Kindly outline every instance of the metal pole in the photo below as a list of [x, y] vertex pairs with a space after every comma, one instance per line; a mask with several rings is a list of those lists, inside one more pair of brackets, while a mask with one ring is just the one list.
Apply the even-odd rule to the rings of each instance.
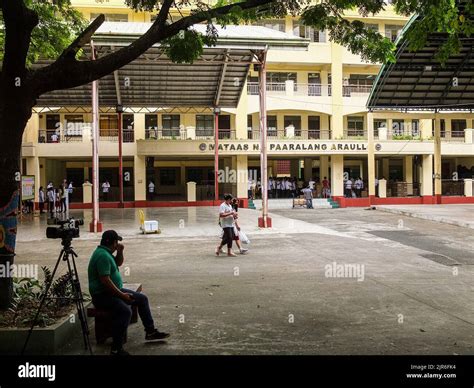
[[262, 53], [260, 57], [259, 76], [259, 91], [260, 113], [260, 145], [261, 151], [260, 155], [261, 177], [262, 205], [262, 212], [263, 226], [264, 228], [268, 227], [268, 195], [267, 186], [268, 182], [267, 175], [267, 125], [266, 102], [266, 61], [267, 47]]
[[119, 154], [119, 205], [122, 209], [124, 207], [123, 188], [123, 153], [122, 149], [123, 143], [123, 114], [121, 109], [118, 109], [118, 125], [119, 127], [118, 132]]
[[214, 162], [215, 172], [215, 201], [219, 201], [219, 191], [218, 180], [219, 158], [218, 147], [219, 141], [218, 143], [219, 135], [218, 114], [217, 112], [214, 113], [215, 125], [215, 158]]
[[[99, 109], [98, 86], [98, 80], [92, 82], [92, 112], [93, 120], [92, 127], [93, 131], [92, 142], [93, 151], [92, 168], [93, 192], [93, 213], [92, 230], [94, 233], [98, 233], [99, 217], [99, 156], [98, 151], [99, 129]], [[93, 41], [91, 39], [92, 59], [95, 60], [95, 50]]]

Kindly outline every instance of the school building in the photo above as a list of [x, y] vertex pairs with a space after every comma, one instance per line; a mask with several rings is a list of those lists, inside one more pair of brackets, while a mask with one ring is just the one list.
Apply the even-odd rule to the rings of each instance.
[[[215, 149], [217, 143], [219, 172], [218, 193], [230, 192], [244, 200], [247, 196], [248, 177], [261, 178], [260, 101], [261, 73], [265, 75], [268, 176], [279, 177], [288, 176], [305, 179], [329, 177], [331, 184], [331, 195], [343, 206], [366, 206], [370, 204], [420, 204], [473, 202], [474, 152], [473, 134], [474, 118], [468, 104], [438, 105], [435, 99], [428, 110], [422, 105], [433, 95], [455, 93], [435, 81], [452, 74], [433, 73], [429, 64], [420, 64], [434, 79], [426, 82], [425, 75], [412, 75], [408, 67], [400, 77], [416, 87], [408, 91], [398, 87], [395, 71], [387, 66], [386, 74], [393, 82], [378, 79], [384, 88], [393, 92], [381, 109], [367, 110], [367, 102], [382, 66], [366, 62], [343, 47], [330, 41], [326, 33], [303, 25], [297, 18], [288, 16], [284, 19], [262, 21], [253, 25], [231, 26], [221, 31], [217, 46], [206, 49], [202, 57], [192, 65], [171, 65], [159, 47], [155, 47], [128, 66], [99, 81], [99, 129], [100, 183], [109, 180], [111, 187], [107, 200], [101, 206], [118, 207], [120, 195], [118, 152], [121, 147], [124, 206], [172, 206], [189, 204], [210, 205], [215, 198]], [[22, 150], [23, 174], [36, 176], [37, 188], [51, 181], [58, 185], [66, 177], [76, 188], [69, 202], [76, 208], [91, 206], [89, 184], [92, 180], [91, 111], [91, 85], [70, 90], [53, 92], [40, 98], [25, 131]], [[99, 56], [130, 43], [149, 27], [154, 15], [147, 12], [135, 12], [125, 7], [122, 0], [72, 0], [73, 5], [89, 20], [104, 12], [107, 21], [94, 36]], [[378, 16], [361, 18], [355, 13], [346, 13], [349, 19], [357, 18], [395, 42], [409, 19], [396, 15], [390, 5]], [[378, 193], [365, 189], [362, 198], [344, 199], [344, 180], [360, 177], [368, 184], [379, 179]], [[264, 73], [251, 53], [268, 46]], [[392, 102], [401, 96], [413, 104], [413, 109], [400, 109]], [[474, 66], [468, 65], [462, 74], [456, 70], [456, 82], [464, 83]], [[146, 195], [150, 181], [156, 186], [153, 198]], [[457, 100], [471, 98], [469, 86]], [[195, 182], [195, 196], [189, 197], [190, 182]], [[182, 16], [176, 11], [172, 11], [172, 22]], [[117, 95], [124, 101], [117, 110]], [[371, 100], [383, 99], [383, 95], [373, 95]]]

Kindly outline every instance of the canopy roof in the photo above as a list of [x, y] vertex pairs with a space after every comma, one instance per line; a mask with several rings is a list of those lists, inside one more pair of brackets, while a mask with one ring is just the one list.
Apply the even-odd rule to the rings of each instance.
[[[101, 107], [114, 107], [119, 103], [125, 107], [209, 107], [218, 106], [228, 108], [236, 108], [251, 64], [255, 59], [255, 55], [266, 48], [292, 50], [307, 50], [309, 40], [259, 26], [228, 26], [224, 28], [218, 28], [218, 38], [216, 46], [204, 48], [203, 54], [192, 64], [177, 64], [171, 62], [160, 45], [155, 45], [136, 60], [115, 72], [99, 80], [99, 102]], [[125, 46], [144, 33], [152, 23], [132, 23], [106, 22], [98, 30], [92, 39], [99, 57]], [[75, 107], [91, 105], [91, 83], [80, 87], [48, 93], [38, 99], [37, 107]], [[197, 25], [192, 28], [200, 32], [205, 32], [206, 25]], [[49, 61], [40, 61], [36, 66], [45, 66]], [[84, 52], [89, 57], [90, 46]]]
[[461, 38], [462, 46], [459, 54], [451, 56], [444, 67], [436, 60], [435, 56], [439, 48], [446, 40], [446, 34], [430, 34], [424, 47], [416, 52], [409, 52], [406, 34], [412, 24], [419, 16], [414, 16], [405, 27], [397, 41], [396, 62], [383, 65], [381, 69], [369, 97], [367, 107], [372, 110], [377, 109], [432, 110], [472, 110], [474, 106], [474, 59], [473, 50], [474, 36]]

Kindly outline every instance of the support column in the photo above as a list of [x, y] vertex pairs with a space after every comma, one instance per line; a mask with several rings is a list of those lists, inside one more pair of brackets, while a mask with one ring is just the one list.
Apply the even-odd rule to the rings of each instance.
[[40, 169], [39, 158], [35, 156], [36, 157], [30, 157], [26, 158], [26, 171], [27, 175], [30, 175], [35, 177], [35, 181], [34, 194], [35, 198], [34, 199], [35, 204], [39, 202], [39, 188], [41, 184], [40, 179]]
[[141, 113], [139, 114], [134, 114], [134, 136], [135, 140], [144, 139], [145, 139], [145, 114]]
[[368, 183], [368, 191], [369, 203], [371, 204], [374, 199], [376, 194], [375, 189], [375, 156], [374, 133], [374, 128], [373, 126], [374, 122], [373, 117], [373, 113], [369, 112], [367, 115], [367, 122], [368, 144], [368, 169], [367, 173]]
[[309, 182], [311, 180], [312, 176], [312, 169], [313, 159], [311, 158], [305, 158], [304, 161], [304, 180], [305, 182]]
[[332, 62], [331, 69], [332, 109], [332, 115], [331, 117], [332, 121], [331, 125], [332, 133], [332, 139], [341, 139], [344, 133], [343, 128], [343, 67], [342, 63], [343, 51], [342, 46], [332, 42], [331, 43]]
[[343, 180], [344, 166], [344, 160], [343, 155], [332, 155], [331, 158], [331, 192], [333, 198], [344, 198], [344, 184]]
[[321, 182], [326, 176], [329, 180], [329, 156], [320, 156], [319, 160], [320, 162], [320, 178]]
[[436, 118], [435, 122], [434, 135], [434, 188], [435, 200], [437, 204], [441, 204], [442, 185], [441, 180], [441, 148], [440, 125], [440, 120]]
[[146, 201], [146, 157], [142, 156], [134, 155], [134, 187], [135, 201]]
[[185, 198], [186, 196], [187, 191], [186, 180], [186, 167], [184, 162], [181, 162], [180, 165], [180, 179], [181, 193]]
[[409, 156], [405, 156], [403, 160], [403, 166], [404, 180], [407, 184], [407, 195], [413, 195], [413, 157], [414, 156], [410, 155]]
[[237, 197], [244, 200], [244, 206], [247, 207], [247, 198], [248, 194], [247, 190], [248, 178], [248, 159], [247, 155], [238, 155], [234, 158], [236, 158], [237, 185], [236, 192]]
[[247, 81], [245, 81], [243, 88], [245, 92], [241, 94], [236, 110], [235, 121], [235, 127], [236, 139], [248, 139], [247, 122], [248, 99], [247, 88]]
[[434, 203], [433, 202], [433, 157], [432, 155], [422, 155], [422, 174], [421, 191], [421, 195], [423, 198], [423, 203], [430, 204]]
[[387, 158], [383, 158], [382, 161], [382, 178], [384, 178], [387, 180], [389, 180], [389, 164], [390, 160]]
[[298, 178], [299, 176], [299, 171], [300, 161], [299, 159], [295, 159], [290, 161], [290, 173], [291, 177], [295, 177]]

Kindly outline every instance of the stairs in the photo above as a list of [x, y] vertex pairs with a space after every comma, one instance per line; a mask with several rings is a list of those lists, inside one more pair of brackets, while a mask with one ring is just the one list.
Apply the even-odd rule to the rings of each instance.
[[[269, 210], [284, 209], [291, 209], [293, 206], [293, 200], [290, 198], [286, 198], [284, 199], [269, 199], [268, 204]], [[339, 208], [339, 204], [331, 199], [317, 198], [313, 198], [313, 208], [318, 209], [332, 209]], [[262, 210], [262, 200], [257, 199], [255, 200], [248, 200], [249, 208], [250, 209]]]

